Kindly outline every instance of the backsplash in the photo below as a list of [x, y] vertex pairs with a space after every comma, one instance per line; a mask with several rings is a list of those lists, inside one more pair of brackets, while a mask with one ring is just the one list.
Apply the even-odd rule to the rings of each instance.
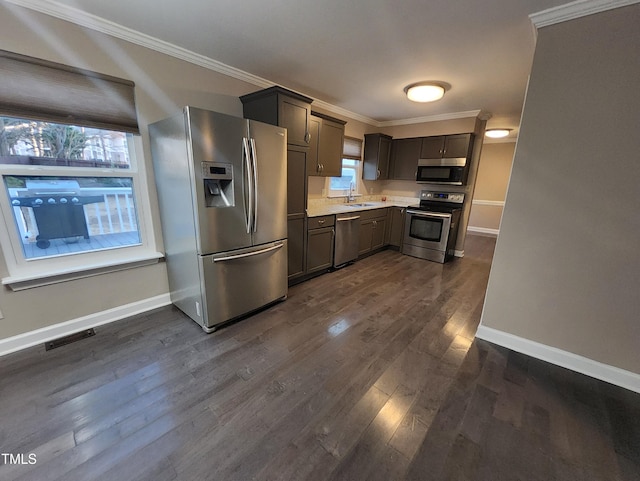
[[[390, 204], [396, 203], [404, 205], [418, 204], [420, 200], [416, 197], [390, 196], [388, 195], [374, 194], [376, 195], [356, 195], [357, 202], [377, 202], [386, 201], [392, 203]], [[325, 197], [321, 198], [308, 198], [308, 208], [311, 209], [325, 205], [336, 204], [342, 204], [346, 203], [346, 196], [334, 197], [329, 198]]]

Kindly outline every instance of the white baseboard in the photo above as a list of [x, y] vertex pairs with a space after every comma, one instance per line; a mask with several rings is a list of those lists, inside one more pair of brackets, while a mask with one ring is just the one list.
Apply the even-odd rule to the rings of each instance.
[[492, 206], [495, 207], [503, 207], [505, 206], [505, 202], [504, 200], [500, 201], [491, 200], [473, 199], [472, 201], [472, 205]]
[[469, 232], [483, 234], [497, 237], [499, 233], [499, 229], [485, 228], [481, 227], [467, 226], [467, 232]]
[[157, 296], [99, 312], [32, 331], [4, 339], [0, 339], [0, 356], [11, 353], [84, 330], [112, 322], [171, 304], [169, 293]]
[[498, 330], [481, 325], [477, 329], [476, 337], [507, 348], [530, 356], [592, 377], [627, 389], [635, 392], [640, 393], [640, 375], [626, 370], [602, 363], [565, 351]]

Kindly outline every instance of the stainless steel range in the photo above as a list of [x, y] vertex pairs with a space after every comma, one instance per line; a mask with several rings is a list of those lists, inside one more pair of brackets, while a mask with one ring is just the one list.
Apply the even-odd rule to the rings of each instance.
[[407, 208], [405, 216], [405, 225], [402, 252], [405, 254], [437, 262], [443, 263], [450, 259], [454, 254], [459, 222], [464, 200], [464, 193], [422, 190], [420, 197], [420, 204], [416, 206], [411, 206]]

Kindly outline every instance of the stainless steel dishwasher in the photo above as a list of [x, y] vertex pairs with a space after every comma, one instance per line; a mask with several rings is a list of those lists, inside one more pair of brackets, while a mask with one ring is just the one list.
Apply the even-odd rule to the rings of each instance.
[[335, 237], [335, 250], [333, 267], [340, 267], [347, 263], [354, 260], [358, 257], [359, 243], [359, 237], [360, 215], [339, 214], [336, 216]]

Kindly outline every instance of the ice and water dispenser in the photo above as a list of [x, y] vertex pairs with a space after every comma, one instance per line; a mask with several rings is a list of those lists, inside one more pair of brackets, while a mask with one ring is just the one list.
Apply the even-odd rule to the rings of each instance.
[[232, 164], [228, 163], [210, 162], [202, 162], [202, 172], [204, 187], [205, 203], [207, 207], [229, 207], [234, 205], [233, 180], [233, 173]]

